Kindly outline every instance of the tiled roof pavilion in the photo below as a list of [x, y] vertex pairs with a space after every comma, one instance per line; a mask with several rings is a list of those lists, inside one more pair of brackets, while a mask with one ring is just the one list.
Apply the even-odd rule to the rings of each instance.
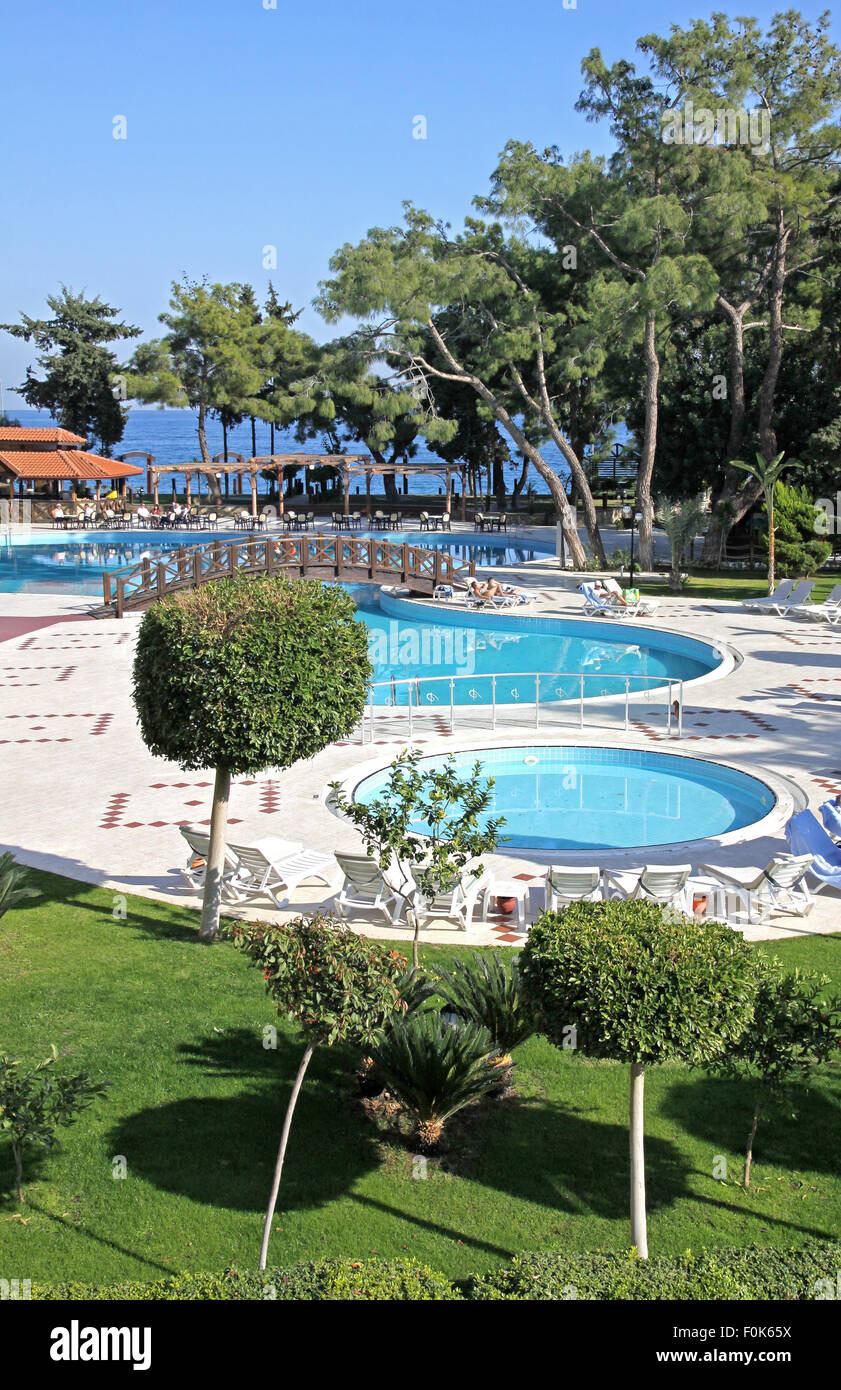
[[67, 430], [59, 427], [5, 427], [0, 427], [0, 448], [4, 451], [42, 449], [46, 446], [51, 446], [56, 449], [61, 447], [85, 445], [85, 438], [78, 436]]

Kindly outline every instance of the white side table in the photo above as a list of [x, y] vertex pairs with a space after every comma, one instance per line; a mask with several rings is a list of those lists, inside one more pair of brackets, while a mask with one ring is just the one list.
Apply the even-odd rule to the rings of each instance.
[[526, 926], [528, 914], [527, 909], [527, 896], [529, 892], [529, 884], [522, 880], [490, 877], [487, 882], [485, 888], [482, 912], [482, 920], [487, 921], [491, 904], [499, 897], [514, 899], [517, 924], [518, 930], [523, 930]]

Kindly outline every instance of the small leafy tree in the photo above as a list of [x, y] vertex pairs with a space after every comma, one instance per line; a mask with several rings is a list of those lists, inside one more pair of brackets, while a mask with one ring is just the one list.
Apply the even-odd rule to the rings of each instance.
[[752, 1018], [757, 983], [747, 944], [724, 923], [699, 923], [645, 901], [575, 903], [557, 914], [544, 913], [533, 926], [520, 960], [524, 994], [537, 1014], [537, 1027], [558, 1047], [578, 1049], [583, 1055], [630, 1064], [630, 1119], [631, 1237], [641, 1259], [648, 1258], [644, 1145], [644, 1081], [647, 1067], [664, 1062], [707, 1063], [715, 1061], [737, 1041]]
[[93, 1080], [84, 1072], [68, 1076], [50, 1070], [59, 1058], [53, 1045], [50, 1056], [27, 1071], [20, 1071], [18, 1059], [0, 1054], [0, 1127], [11, 1139], [18, 1202], [23, 1203], [23, 1153], [27, 1145], [50, 1150], [56, 1146], [56, 1129], [70, 1126], [82, 1111], [104, 1093], [109, 1083]]
[[832, 544], [817, 533], [816, 519], [819, 515], [806, 486], [786, 485], [778, 480], [775, 489], [775, 518], [776, 522], [775, 561], [777, 571], [784, 576], [801, 577], [816, 573], [824, 564], [832, 550]]
[[767, 461], [761, 452], [756, 452], [756, 465], [737, 460], [731, 460], [729, 467], [740, 469], [748, 473], [761, 485], [764, 495], [768, 529], [769, 562], [768, 573], [769, 593], [773, 591], [775, 584], [775, 519], [774, 510], [775, 488], [785, 469], [795, 465], [795, 460], [784, 461], [784, 452], [779, 453], [773, 458]]
[[0, 856], [0, 917], [17, 906], [23, 901], [39, 895], [34, 887], [26, 886], [26, 870], [16, 864], [12, 854], [7, 851]]
[[758, 988], [753, 1019], [732, 1048], [719, 1059], [713, 1069], [721, 1075], [743, 1077], [750, 1082], [754, 1100], [752, 1122], [747, 1142], [743, 1178], [744, 1186], [749, 1188], [755, 1138], [759, 1121], [782, 1097], [788, 1085], [797, 1078], [805, 1080], [816, 1066], [832, 1057], [841, 1045], [841, 998], [827, 995], [828, 976], [796, 969], [787, 972], [778, 958], [769, 959], [759, 952], [756, 964]]
[[[466, 865], [478, 856], [495, 851], [504, 819], [485, 816], [492, 803], [493, 779], [483, 779], [481, 762], [477, 760], [468, 776], [461, 775], [454, 755], [449, 756], [442, 767], [420, 770], [418, 750], [404, 750], [392, 765], [383, 793], [368, 804], [350, 801], [338, 783], [331, 784], [335, 807], [359, 830], [370, 857], [375, 858], [390, 889], [402, 899], [413, 928], [412, 969], [417, 970], [420, 917], [416, 907], [416, 895], [431, 898], [454, 887]], [[480, 875], [483, 866], [476, 865], [473, 872]]]
[[423, 1010], [392, 1021], [373, 1051], [373, 1058], [388, 1087], [413, 1117], [413, 1138], [423, 1151], [433, 1151], [439, 1144], [445, 1122], [465, 1106], [498, 1086], [499, 1078], [495, 1044], [487, 1030], [472, 1021], [451, 1027], [439, 1013]]
[[350, 733], [362, 716], [371, 671], [365, 626], [356, 620], [354, 601], [338, 586], [267, 576], [256, 580], [241, 576], [179, 593], [157, 603], [143, 616], [134, 663], [134, 697], [144, 741], [155, 755], [173, 760], [186, 770], [216, 768], [200, 938], [212, 941], [218, 930], [231, 775], [250, 775], [269, 767], [286, 768]]
[[687, 545], [694, 539], [708, 511], [710, 495], [708, 491], [690, 498], [673, 500], [662, 498], [657, 499], [657, 511], [661, 525], [669, 541], [671, 551], [670, 590], [680, 592], [683, 585], [683, 576], [681, 570]]
[[458, 960], [449, 968], [438, 968], [435, 989], [438, 994], [460, 1018], [485, 1028], [490, 1035], [497, 1051], [497, 1067], [508, 1068], [512, 1063], [511, 1052], [534, 1033], [534, 1017], [522, 994], [518, 953], [504, 957], [498, 951], [489, 956], [474, 952], [469, 961]]
[[262, 968], [267, 990], [280, 1012], [287, 1014], [299, 1028], [305, 1048], [287, 1106], [263, 1231], [259, 1269], [265, 1270], [271, 1229], [295, 1106], [315, 1047], [342, 1043], [369, 1045], [394, 1013], [404, 1008], [399, 988], [406, 969], [405, 957], [381, 944], [354, 934], [346, 927], [317, 915], [278, 927], [247, 924], [231, 928], [234, 943]]

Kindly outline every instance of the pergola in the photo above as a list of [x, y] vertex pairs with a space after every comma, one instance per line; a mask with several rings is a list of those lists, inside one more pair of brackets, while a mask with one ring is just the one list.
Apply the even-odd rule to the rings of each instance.
[[381, 463], [366, 455], [320, 454], [296, 453], [291, 454], [263, 456], [224, 462], [217, 459], [208, 463], [195, 460], [179, 464], [152, 464], [150, 471], [155, 505], [159, 503], [158, 490], [161, 475], [181, 473], [185, 476], [187, 503], [191, 501], [192, 479], [201, 474], [248, 476], [250, 480], [252, 516], [257, 516], [257, 478], [259, 473], [275, 473], [280, 479], [279, 491], [280, 511], [283, 511], [282, 471], [288, 467], [332, 467], [338, 472], [342, 481], [345, 513], [349, 511], [352, 479], [365, 477], [366, 506], [370, 507], [372, 477], [381, 476], [404, 476], [421, 474], [440, 478], [446, 485], [446, 510], [450, 512], [453, 475], [461, 478], [461, 519], [465, 520], [465, 466], [445, 464], [439, 468], [420, 463]]

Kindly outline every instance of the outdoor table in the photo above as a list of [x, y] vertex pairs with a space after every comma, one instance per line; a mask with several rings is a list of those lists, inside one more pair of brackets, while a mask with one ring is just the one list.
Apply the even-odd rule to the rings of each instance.
[[529, 884], [523, 880], [519, 879], [496, 877], [491, 874], [485, 885], [482, 913], [483, 920], [487, 921], [491, 905], [498, 898], [514, 898], [517, 926], [518, 930], [524, 930], [527, 924], [529, 895]]

